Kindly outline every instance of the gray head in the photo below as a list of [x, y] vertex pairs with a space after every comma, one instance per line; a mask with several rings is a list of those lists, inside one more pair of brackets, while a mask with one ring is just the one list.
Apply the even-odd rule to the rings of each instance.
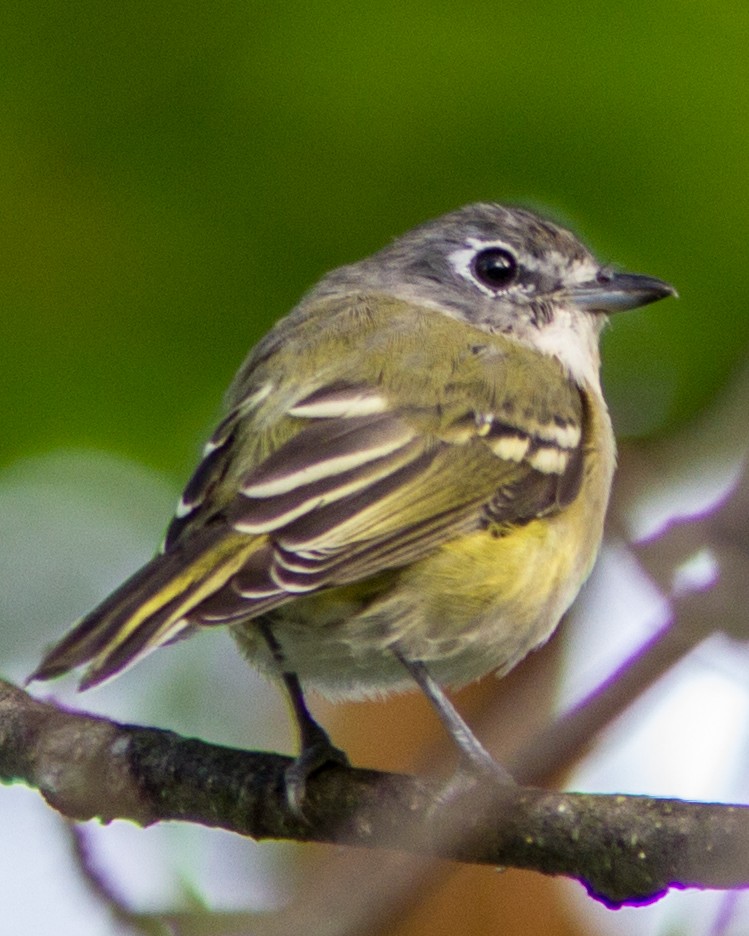
[[[412, 301], [431, 303], [474, 324], [494, 330], [507, 326], [503, 309], [540, 326], [554, 316], [554, 304], [571, 302], [595, 314], [643, 304], [674, 292], [669, 286], [651, 278], [625, 276], [599, 264], [591, 253], [571, 232], [527, 210], [477, 202], [415, 228], [365, 260], [335, 270], [322, 279], [309, 297], [354, 292], [386, 293]], [[597, 287], [594, 298], [579, 288], [585, 285]]]
[[307, 302], [342, 294], [384, 294], [422, 305], [429, 305], [486, 331], [504, 333], [557, 357], [577, 377], [589, 379], [598, 366], [597, 339], [607, 312], [639, 306], [674, 293], [672, 287], [655, 278], [619, 273], [600, 265], [591, 253], [571, 232], [527, 210], [477, 202], [415, 228], [365, 260], [332, 271], [305, 297]]

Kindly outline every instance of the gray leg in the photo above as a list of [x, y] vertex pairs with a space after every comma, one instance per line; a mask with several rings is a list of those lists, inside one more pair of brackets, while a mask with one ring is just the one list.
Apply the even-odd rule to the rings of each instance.
[[512, 777], [491, 756], [479, 741], [440, 686], [431, 675], [423, 662], [409, 660], [399, 650], [395, 650], [395, 655], [409, 672], [432, 704], [443, 724], [459, 750], [463, 771], [472, 774], [479, 773], [491, 776], [494, 780], [507, 784], [514, 784]]

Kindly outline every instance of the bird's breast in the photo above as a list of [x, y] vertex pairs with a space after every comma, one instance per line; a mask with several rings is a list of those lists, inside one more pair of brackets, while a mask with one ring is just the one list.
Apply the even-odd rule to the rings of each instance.
[[[453, 538], [424, 558], [404, 568], [386, 571], [375, 578], [296, 600], [272, 613], [270, 622], [290, 667], [306, 685], [332, 697], [362, 697], [410, 687], [410, 678], [391, 650], [396, 646], [407, 657], [423, 661], [438, 680], [447, 685], [462, 685], [492, 671], [507, 672], [531, 650], [547, 641], [590, 573], [599, 549], [615, 460], [614, 440], [604, 402], [598, 397], [587, 402], [582, 481], [577, 496], [555, 513], [495, 530], [490, 526]], [[273, 664], [251, 621], [236, 635], [254, 664], [273, 671]]]

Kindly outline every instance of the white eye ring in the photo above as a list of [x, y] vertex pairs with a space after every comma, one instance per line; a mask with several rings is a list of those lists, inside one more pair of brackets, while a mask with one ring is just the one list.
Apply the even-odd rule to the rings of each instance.
[[[515, 279], [517, 268], [517, 261], [515, 253], [506, 243], [499, 241], [485, 241], [475, 238], [470, 238], [467, 242], [469, 246], [452, 252], [447, 258], [457, 273], [487, 295], [494, 297], [509, 287]], [[489, 278], [481, 276], [481, 271], [476, 269], [476, 264], [481, 256], [493, 254], [498, 258], [501, 256], [507, 258], [507, 269], [512, 271], [512, 276], [504, 283], [492, 284]]]

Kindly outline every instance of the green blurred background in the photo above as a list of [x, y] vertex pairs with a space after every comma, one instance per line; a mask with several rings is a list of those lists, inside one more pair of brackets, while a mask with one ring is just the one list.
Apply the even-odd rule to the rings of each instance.
[[250, 345], [328, 268], [363, 256], [413, 224], [474, 199], [507, 200], [544, 208], [575, 227], [603, 258], [674, 281], [683, 298], [621, 319], [606, 340], [605, 378], [620, 433], [650, 434], [687, 417], [710, 398], [745, 353], [749, 329], [742, 244], [749, 240], [747, 129], [749, 122], [749, 8], [740, 3], [631, 2], [527, 3], [252, 3], [8, 3], [0, 14], [0, 290], [2, 298], [3, 400], [2, 462], [58, 446], [89, 445], [126, 454], [183, 478], [218, 409], [222, 391]]
[[[749, 240], [749, 6], [740, 2], [659, 0], [500, 3], [496, 0], [244, 2], [5, 2], [0, 7], [0, 348], [2, 399], [0, 463], [0, 653], [8, 674], [19, 678], [35, 664], [44, 646], [149, 555], [219, 409], [223, 391], [249, 348], [325, 270], [366, 255], [412, 225], [473, 200], [510, 201], [546, 211], [576, 229], [602, 259], [674, 282], [682, 297], [617, 318], [604, 340], [604, 381], [619, 436], [654, 438], [685, 424], [714, 398], [746, 360], [749, 341], [749, 295], [743, 245]], [[124, 679], [80, 701], [85, 706], [222, 740], [289, 748], [281, 701], [270, 703], [217, 636], [210, 635], [151, 658]], [[204, 837], [185, 847], [187, 831], [130, 831], [137, 862], [158, 833], [174, 837], [169, 858], [159, 852], [154, 868], [206, 853]], [[33, 882], [50, 833], [22, 833]], [[248, 862], [246, 842], [216, 848]], [[27, 893], [22, 883], [0, 868], [8, 892]], [[179, 898], [163, 887], [153, 901], [159, 907]], [[236, 894], [246, 899], [246, 877], [238, 876]], [[102, 844], [125, 833], [102, 829]], [[539, 932], [552, 932], [539, 910]], [[181, 873], [194, 889], [195, 870]], [[69, 932], [86, 933], [77, 917]]]

